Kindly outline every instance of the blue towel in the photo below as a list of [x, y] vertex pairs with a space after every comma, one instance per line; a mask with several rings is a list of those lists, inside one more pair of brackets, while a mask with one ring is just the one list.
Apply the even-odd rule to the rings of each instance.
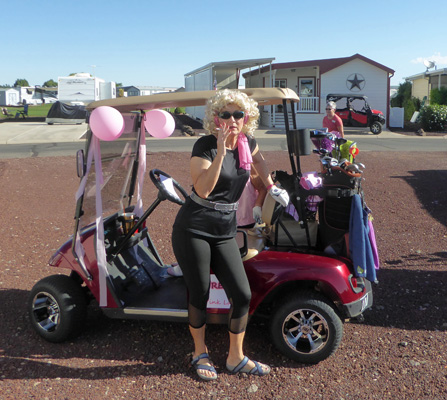
[[373, 253], [369, 237], [369, 233], [368, 214], [367, 210], [363, 208], [361, 197], [355, 194], [352, 199], [349, 228], [349, 249], [354, 268], [354, 275], [360, 277], [366, 277], [369, 281], [374, 282], [376, 281], [376, 273]]

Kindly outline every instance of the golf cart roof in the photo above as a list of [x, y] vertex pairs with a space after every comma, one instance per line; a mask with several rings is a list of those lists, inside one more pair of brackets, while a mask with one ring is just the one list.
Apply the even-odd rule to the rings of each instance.
[[[87, 110], [91, 111], [96, 108], [102, 106], [107, 106], [112, 107], [121, 112], [128, 112], [142, 110], [161, 109], [175, 107], [200, 106], [204, 106], [209, 98], [215, 95], [216, 91], [212, 90], [208, 91], [180, 92], [163, 93], [145, 96], [135, 96], [118, 98], [93, 102], [87, 106]], [[249, 89], [241, 89], [240, 91], [245, 93], [251, 98], [258, 102], [259, 106], [266, 105], [281, 104], [285, 101], [299, 101], [299, 98], [293, 90], [286, 88], [253, 88]]]

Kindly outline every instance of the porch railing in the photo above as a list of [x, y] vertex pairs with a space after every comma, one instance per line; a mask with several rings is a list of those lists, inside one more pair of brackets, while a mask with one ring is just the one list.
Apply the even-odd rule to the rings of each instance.
[[319, 112], [319, 97], [300, 97], [300, 101], [299, 102], [295, 104], [295, 108], [296, 112], [305, 112], [314, 113]]

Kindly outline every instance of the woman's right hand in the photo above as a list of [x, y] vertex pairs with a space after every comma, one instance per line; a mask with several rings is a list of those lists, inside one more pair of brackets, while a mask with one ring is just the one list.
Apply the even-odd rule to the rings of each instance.
[[230, 133], [230, 131], [227, 125], [224, 124], [219, 126], [219, 128], [217, 128], [218, 135], [217, 136], [217, 154], [220, 155], [225, 156], [226, 154], [226, 140], [228, 137]]

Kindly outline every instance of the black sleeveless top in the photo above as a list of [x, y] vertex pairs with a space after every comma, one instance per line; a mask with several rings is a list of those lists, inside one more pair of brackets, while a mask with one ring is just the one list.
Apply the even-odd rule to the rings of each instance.
[[[183, 229], [204, 236], [220, 238], [235, 237], [237, 224], [236, 219], [236, 211], [220, 211], [204, 207], [194, 202], [188, 197], [179, 212], [174, 223], [174, 228], [179, 229]], [[221, 171], [215, 187], [206, 200], [221, 203], [234, 203], [238, 201], [241, 196], [251, 172], [239, 167], [239, 154], [237, 146], [234, 150], [226, 150], [226, 154], [223, 161]], [[217, 152], [217, 138], [213, 135], [207, 135], [197, 140], [193, 148], [191, 157], [200, 157], [212, 162], [216, 156]], [[255, 138], [248, 137], [248, 142], [251, 153], [253, 153], [257, 146]]]

